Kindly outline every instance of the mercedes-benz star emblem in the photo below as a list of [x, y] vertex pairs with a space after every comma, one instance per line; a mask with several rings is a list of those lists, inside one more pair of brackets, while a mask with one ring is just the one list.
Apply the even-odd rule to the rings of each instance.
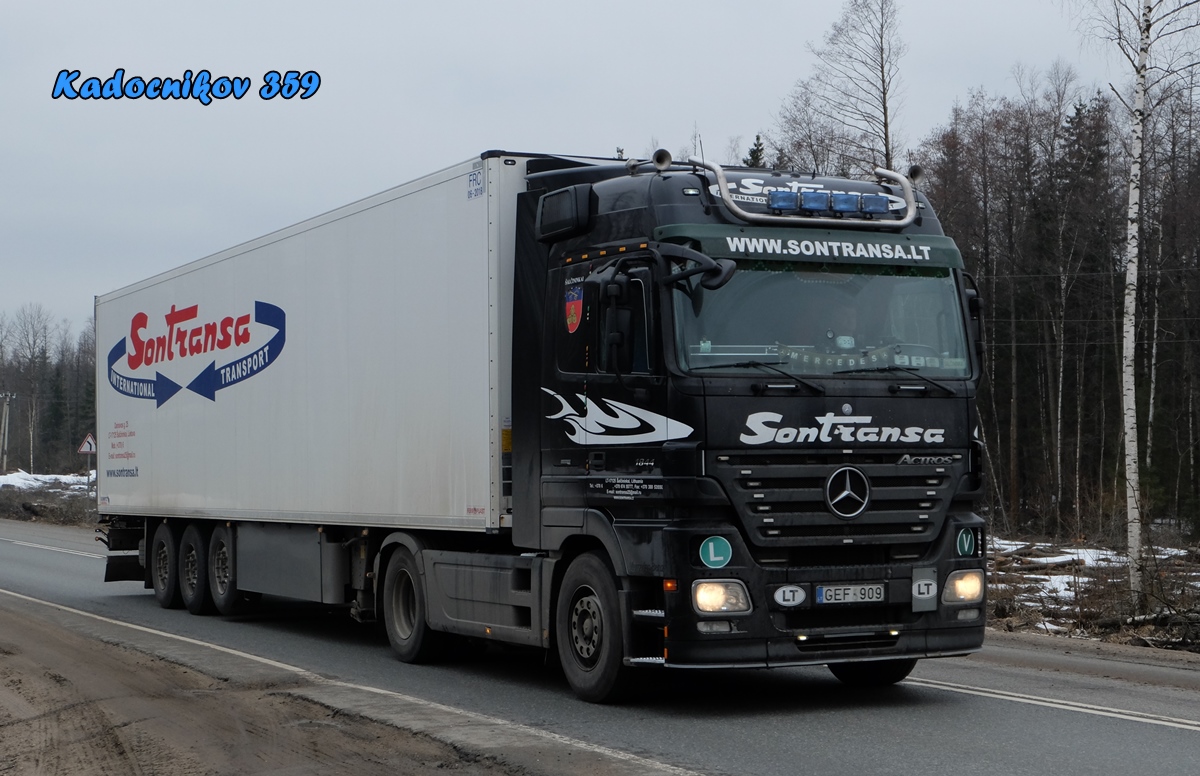
[[843, 467], [834, 472], [827, 481], [825, 487], [825, 494], [828, 507], [837, 516], [844, 519], [851, 519], [860, 515], [867, 507], [870, 496], [870, 484], [865, 474], [853, 467]]

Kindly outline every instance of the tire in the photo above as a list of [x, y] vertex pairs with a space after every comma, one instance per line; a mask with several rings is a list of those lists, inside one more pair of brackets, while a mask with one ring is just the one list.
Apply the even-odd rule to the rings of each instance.
[[214, 528], [208, 542], [207, 569], [208, 586], [215, 609], [219, 614], [227, 616], [238, 613], [243, 607], [244, 597], [237, 586], [236, 573], [236, 562], [233, 527], [222, 524]]
[[407, 548], [401, 547], [394, 551], [388, 562], [384, 580], [383, 595], [383, 612], [385, 628], [393, 650], [401, 661], [414, 664], [429, 662], [439, 653], [444, 643], [444, 634], [432, 630], [427, 623], [425, 591], [415, 558]]
[[189, 612], [196, 615], [208, 614], [214, 610], [208, 582], [208, 549], [207, 532], [199, 524], [191, 523], [185, 529], [180, 541], [179, 556], [179, 588], [183, 603]]
[[147, 556], [148, 574], [155, 597], [162, 608], [169, 609], [177, 609], [183, 605], [178, 579], [178, 555], [179, 545], [174, 531], [165, 520], [155, 530]]
[[555, 634], [560, 664], [570, 686], [580, 699], [597, 703], [612, 702], [624, 697], [628, 689], [629, 670], [623, 665], [623, 625], [614, 573], [598, 553], [581, 554], [569, 566], [563, 578], [556, 606]]
[[829, 664], [828, 668], [834, 676], [844, 684], [854, 687], [883, 687], [893, 685], [905, 679], [917, 664], [917, 659], [896, 659], [879, 661]]

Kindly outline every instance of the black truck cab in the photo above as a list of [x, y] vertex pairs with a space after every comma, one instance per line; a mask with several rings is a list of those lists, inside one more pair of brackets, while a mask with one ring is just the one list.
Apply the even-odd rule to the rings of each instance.
[[[878, 183], [749, 169], [731, 170], [697, 159], [677, 165], [662, 151], [652, 163], [557, 169], [530, 174], [524, 240], [519, 234], [514, 329], [514, 429], [524, 429], [514, 443], [513, 543], [567, 562], [589, 551], [612, 566], [621, 621], [621, 668], [645, 664], [692, 667], [828, 664], [848, 682], [889, 683], [904, 677], [917, 658], [969, 653], [982, 645], [984, 622], [984, 522], [973, 510], [984, 486], [974, 397], [980, 374], [978, 300], [955, 243], [943, 233], [929, 202], [903, 176], [880, 170]], [[571, 684], [595, 682], [606, 659], [592, 630], [601, 625], [592, 608], [604, 598], [594, 581], [570, 579], [559, 594], [558, 643]]]

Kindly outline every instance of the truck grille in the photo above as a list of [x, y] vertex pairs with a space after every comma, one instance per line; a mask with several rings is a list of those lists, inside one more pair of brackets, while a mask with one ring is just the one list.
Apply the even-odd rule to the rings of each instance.
[[[959, 478], [966, 471], [965, 451], [938, 451], [939, 455], [953, 456], [954, 462], [946, 465], [898, 464], [905, 451], [865, 453], [772, 451], [751, 453], [713, 453], [707, 470], [720, 480], [743, 521], [748, 538], [760, 547], [806, 545], [836, 546], [866, 544], [926, 544], [938, 535]], [[870, 484], [870, 497], [863, 511], [849, 520], [834, 514], [827, 505], [825, 488], [831, 474], [848, 465], [865, 474]]]

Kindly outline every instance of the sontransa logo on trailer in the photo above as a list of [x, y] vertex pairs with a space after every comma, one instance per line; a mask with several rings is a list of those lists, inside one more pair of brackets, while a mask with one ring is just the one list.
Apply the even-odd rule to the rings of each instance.
[[[136, 376], [140, 370], [152, 368], [156, 364], [186, 360], [201, 355], [254, 345], [250, 314], [232, 315], [209, 321], [202, 321], [198, 304], [180, 309], [173, 305], [163, 317], [165, 325], [151, 326], [151, 317], [141, 311], [132, 317], [128, 336], [117, 342], [109, 352], [107, 362], [109, 383], [118, 393], [135, 398], [153, 400], [160, 407], [182, 389], [181, 385], [155, 369], [153, 379]], [[285, 342], [285, 313], [280, 307], [257, 300], [254, 304], [253, 322], [276, 329], [271, 339], [252, 352], [218, 366], [215, 359], [199, 371], [186, 388], [215, 402], [217, 392], [256, 375], [272, 364], [283, 350]], [[118, 371], [123, 366], [133, 374]]]

